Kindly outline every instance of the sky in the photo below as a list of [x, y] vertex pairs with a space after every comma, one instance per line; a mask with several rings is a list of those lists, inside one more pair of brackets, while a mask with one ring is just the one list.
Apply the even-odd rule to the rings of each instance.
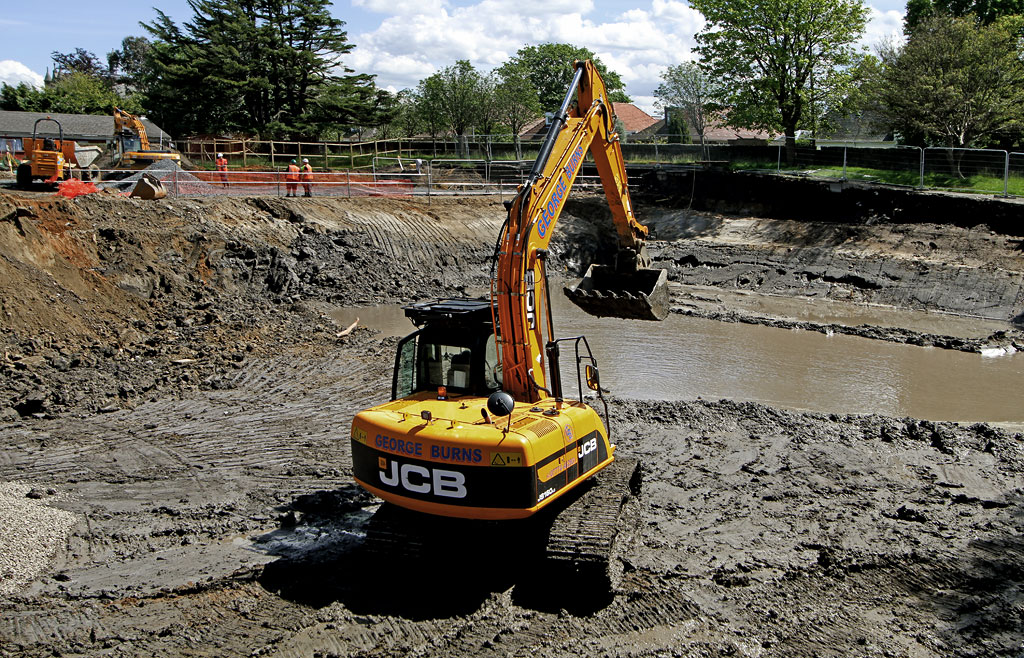
[[[375, 74], [378, 86], [394, 91], [414, 87], [420, 80], [461, 59], [469, 59], [478, 70], [486, 72], [508, 60], [522, 46], [561, 41], [590, 49], [611, 69], [619, 73], [636, 105], [656, 116], [653, 94], [666, 67], [693, 59], [694, 36], [703, 26], [703, 18], [683, 0], [637, 0], [618, 2], [604, 0], [335, 0], [331, 12], [346, 23], [349, 43], [356, 45], [343, 62], [358, 73]], [[149, 36], [138, 23], [154, 21], [157, 7], [180, 26], [194, 15], [185, 0], [115, 1], [52, 0], [39, 5], [21, 0], [0, 0], [0, 82], [41, 84], [55, 50], [67, 54], [81, 47], [104, 59], [107, 53], [118, 48], [124, 36]], [[870, 47], [901, 32], [906, 0], [865, 0], [870, 11], [867, 32], [860, 45]]]

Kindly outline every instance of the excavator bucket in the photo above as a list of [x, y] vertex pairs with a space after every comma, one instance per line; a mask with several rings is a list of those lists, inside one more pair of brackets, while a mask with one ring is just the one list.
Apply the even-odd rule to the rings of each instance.
[[662, 320], [667, 316], [669, 309], [669, 298], [667, 282], [667, 271], [663, 269], [638, 269], [632, 272], [616, 272], [613, 266], [595, 265], [590, 266], [582, 280], [574, 286], [564, 288], [564, 292], [571, 301], [590, 315], [601, 317], [613, 317], [629, 319]]
[[166, 198], [167, 192], [160, 180], [150, 174], [143, 174], [131, 192], [129, 196], [149, 200]]

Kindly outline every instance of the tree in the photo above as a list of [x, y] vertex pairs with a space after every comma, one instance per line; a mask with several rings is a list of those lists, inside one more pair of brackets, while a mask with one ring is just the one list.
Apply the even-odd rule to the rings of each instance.
[[880, 51], [883, 68], [878, 94], [880, 108], [892, 126], [903, 135], [917, 136], [922, 144], [941, 144], [954, 148], [988, 145], [988, 141], [1002, 133], [1018, 130], [1024, 125], [1024, 63], [1017, 35], [1024, 26], [1024, 17], [1001, 19], [989, 25], [979, 25], [973, 17], [957, 18], [944, 15], [937, 15], [926, 19], [915, 28], [913, 35], [903, 46], [889, 45]]
[[55, 65], [53, 78], [57, 79], [64, 75], [69, 75], [77, 73], [103, 80], [108, 78], [108, 70], [96, 55], [81, 48], [77, 48], [71, 53], [61, 53], [57, 51], [52, 52], [51, 57]]
[[44, 111], [59, 113], [80, 114], [112, 114], [113, 107], [121, 107], [131, 112], [138, 112], [140, 109], [124, 102], [125, 100], [108, 87], [104, 81], [81, 72], [75, 72], [56, 78], [45, 91], [47, 106]]
[[589, 49], [577, 47], [567, 43], [546, 43], [535, 46], [525, 46], [517, 51], [516, 55], [508, 63], [527, 72], [529, 82], [538, 90], [538, 98], [542, 111], [551, 112], [557, 111], [563, 100], [574, 73], [573, 64], [574, 60], [592, 60], [599, 72], [609, 93], [609, 100], [615, 102], [632, 102], [624, 91], [624, 85], [619, 75], [609, 70]]
[[698, 135], [705, 160], [708, 159], [706, 150], [705, 137], [710, 114], [713, 110], [712, 99], [716, 91], [712, 81], [695, 62], [685, 62], [668, 68], [662, 75], [663, 82], [655, 89], [656, 103], [660, 108], [667, 111], [676, 107], [688, 126], [687, 138], [691, 129]]
[[483, 78], [468, 60], [459, 60], [455, 64], [444, 69], [426, 80], [424, 86], [427, 104], [431, 112], [437, 114], [441, 124], [462, 141], [467, 132], [478, 124], [481, 117], [482, 108]]
[[503, 113], [497, 99], [498, 74], [493, 71], [489, 75], [481, 75], [478, 94], [479, 109], [477, 127], [479, 133], [487, 136], [498, 134], [503, 124]]
[[[313, 137], [337, 127], [340, 120], [325, 116], [324, 107], [346, 105], [343, 96], [356, 103], [372, 102], [372, 75], [352, 75], [352, 70], [341, 68], [342, 75], [337, 75], [341, 57], [352, 49], [341, 21], [330, 14], [330, 0], [307, 0], [301, 4], [286, 0], [188, 0], [196, 16], [181, 29], [159, 10], [156, 21], [142, 26], [155, 38], [146, 60], [152, 70], [144, 84], [151, 115], [180, 132], [252, 131], [269, 136]], [[188, 104], [185, 113], [178, 112], [176, 97]]]
[[522, 159], [520, 135], [527, 124], [542, 114], [538, 90], [530, 80], [529, 71], [522, 63], [511, 61], [496, 69], [498, 82], [495, 91], [495, 105], [501, 114], [503, 121], [509, 128], [513, 136], [517, 159]]
[[417, 108], [417, 97], [416, 90], [410, 89], [403, 89], [397, 93], [396, 98], [399, 108], [398, 114], [396, 118], [396, 122], [399, 126], [402, 135], [408, 137], [412, 137], [426, 129], [426, 125]]
[[909, 37], [918, 25], [930, 17], [942, 14], [958, 17], [973, 16], [986, 25], [990, 24], [1001, 18], [1006, 17], [1024, 15], [1024, 0], [908, 0], [904, 22], [904, 33]]
[[377, 139], [392, 139], [401, 135], [399, 126], [396, 121], [400, 111], [399, 101], [397, 96], [384, 89], [378, 89], [375, 94], [375, 100], [367, 123], [375, 128]]
[[420, 81], [417, 87], [415, 98], [417, 113], [422, 119], [428, 133], [434, 138], [443, 133], [445, 122], [441, 105], [442, 83], [439, 76], [436, 74]]
[[113, 107], [121, 107], [135, 114], [142, 110], [135, 98], [123, 98], [109, 88], [103, 80], [80, 72], [73, 72], [64, 74], [53, 80], [42, 91], [24, 84], [13, 87], [5, 84], [0, 91], [0, 109], [6, 110], [79, 114], [112, 114]]
[[152, 46], [151, 42], [144, 37], [130, 36], [123, 39], [119, 50], [110, 51], [107, 55], [107, 68], [110, 79], [114, 82], [137, 88], [146, 68], [146, 56]]
[[728, 120], [731, 125], [755, 129], [781, 130], [786, 136], [788, 162], [794, 159], [796, 131], [808, 124], [813, 129], [818, 113], [806, 111], [819, 104], [834, 105], [845, 93], [851, 79], [846, 69], [855, 62], [853, 44], [864, 31], [868, 10], [860, 0], [692, 0], [690, 4], [704, 15], [706, 26], [697, 36], [697, 50], [707, 74], [720, 82], [722, 91], [717, 99], [728, 108]]
[[23, 82], [15, 86], [4, 83], [0, 89], [0, 110], [11, 111], [45, 112], [48, 108], [48, 103], [44, 91]]

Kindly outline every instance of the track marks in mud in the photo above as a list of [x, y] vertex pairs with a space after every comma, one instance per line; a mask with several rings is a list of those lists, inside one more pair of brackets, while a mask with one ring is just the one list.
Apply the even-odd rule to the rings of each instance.
[[[227, 656], [274, 655], [573, 656], [651, 654], [832, 656], [916, 653], [933, 657], [999, 655], [1019, 644], [1022, 547], [1018, 490], [1024, 489], [1020, 438], [986, 426], [788, 412], [757, 405], [722, 402], [667, 403], [614, 400], [611, 405], [620, 453], [645, 462], [645, 484], [619, 590], [612, 602], [584, 616], [523, 605], [514, 588], [468, 593], [446, 584], [443, 570], [419, 595], [428, 608], [439, 592], [466, 599], [415, 617], [397, 612], [396, 604], [374, 608], [352, 586], [352, 569], [371, 587], [375, 576], [352, 553], [368, 501], [353, 496], [348, 473], [348, 424], [353, 412], [386, 396], [394, 340], [358, 343], [323, 358], [281, 357], [243, 366], [225, 388], [177, 402], [167, 400], [112, 414], [3, 428], [0, 439], [14, 448], [0, 460], [0, 477], [18, 473], [40, 482], [59, 478], [89, 522], [74, 539], [59, 572], [17, 600], [0, 603], [0, 651], [28, 655], [113, 650], [138, 655], [171, 655], [204, 650]], [[395, 597], [406, 596], [424, 580], [394, 564]], [[328, 521], [352, 534], [347, 545], [331, 533]], [[291, 511], [299, 518], [296, 526], [281, 525], [276, 516]], [[455, 576], [470, 581], [478, 571]]]

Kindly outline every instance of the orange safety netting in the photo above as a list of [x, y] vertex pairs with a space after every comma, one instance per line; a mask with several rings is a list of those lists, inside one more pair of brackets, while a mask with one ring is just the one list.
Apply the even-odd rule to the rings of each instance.
[[73, 178], [69, 178], [59, 183], [57, 194], [66, 197], [70, 199], [79, 196], [98, 192], [99, 190], [94, 183], [88, 182]]

